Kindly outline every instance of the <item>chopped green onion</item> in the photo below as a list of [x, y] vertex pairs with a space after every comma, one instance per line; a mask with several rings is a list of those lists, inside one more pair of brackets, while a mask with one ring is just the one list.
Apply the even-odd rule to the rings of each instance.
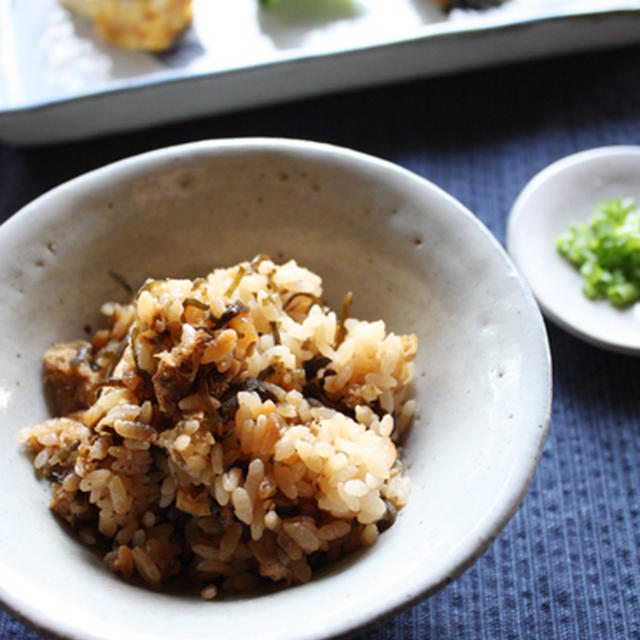
[[591, 299], [608, 299], [615, 307], [625, 307], [640, 299], [640, 212], [631, 198], [600, 202], [595, 212], [586, 223], [580, 222], [572, 224], [567, 231], [556, 239], [556, 246], [560, 254], [573, 264], [584, 278], [583, 287], [584, 294]]
[[349, 290], [343, 298], [341, 319], [336, 330], [335, 347], [337, 349], [343, 341], [346, 336], [347, 332], [345, 325], [345, 323], [349, 316], [353, 294]]
[[239, 266], [237, 271], [233, 278], [232, 282], [224, 293], [224, 297], [230, 297], [237, 288], [246, 272], [246, 268], [242, 266]]
[[85, 361], [91, 347], [91, 345], [87, 343], [82, 343], [78, 349], [74, 357], [70, 363], [71, 366], [78, 367], [81, 363]]
[[323, 310], [326, 306], [322, 300], [316, 296], [310, 293], [304, 292], [297, 292], [290, 297], [287, 301], [284, 306], [284, 310], [288, 313], [288, 309], [291, 307], [291, 303], [298, 299], [302, 297], [310, 299], [310, 303], [309, 307], [305, 313], [309, 311], [310, 307], [316, 304]]
[[277, 323], [278, 322], [272, 321], [269, 322], [272, 332], [272, 333], [274, 340], [274, 344], [277, 345], [281, 345], [281, 339]]
[[133, 298], [135, 293], [133, 288], [124, 276], [119, 272], [115, 269], [110, 269], [109, 273], [114, 280], [121, 286], [122, 286], [130, 297]]
[[206, 303], [196, 298], [192, 297], [186, 297], [183, 303], [183, 307], [189, 306], [193, 306], [201, 310], [209, 311], [209, 305]]
[[249, 265], [249, 271], [253, 273], [258, 271], [258, 268], [262, 262], [269, 259], [268, 255], [262, 254], [257, 254], [251, 261]]

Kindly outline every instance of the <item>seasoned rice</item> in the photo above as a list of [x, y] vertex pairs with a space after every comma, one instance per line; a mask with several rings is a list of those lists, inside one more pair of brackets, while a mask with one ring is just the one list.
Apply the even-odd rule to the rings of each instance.
[[321, 278], [292, 260], [279, 266], [264, 256], [192, 280], [147, 280], [130, 304], [105, 303], [101, 310], [109, 318], [109, 328], [97, 331], [91, 340], [54, 345], [44, 353], [45, 379], [56, 391], [60, 415], [21, 432], [37, 471], [52, 481], [51, 509], [71, 525], [84, 543], [106, 550], [107, 567], [128, 579], [138, 576], [154, 588], [181, 574], [198, 586], [203, 599], [212, 600], [222, 593], [252, 591], [265, 579], [287, 584], [307, 582], [315, 569], [363, 545], [371, 545], [409, 499], [410, 481], [404, 474], [395, 441], [411, 420], [415, 402], [405, 398], [417, 347], [416, 336], [387, 333], [383, 321], [368, 322], [349, 317], [350, 293], [346, 297], [340, 317], [323, 304]]

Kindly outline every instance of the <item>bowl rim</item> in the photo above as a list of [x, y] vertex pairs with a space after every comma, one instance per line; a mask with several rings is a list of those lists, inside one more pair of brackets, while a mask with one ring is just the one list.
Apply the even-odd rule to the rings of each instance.
[[[164, 147], [138, 154], [110, 163], [68, 180], [42, 194], [21, 208], [0, 226], [0, 249], [10, 234], [29, 224], [42, 207], [60, 194], [105, 178], [111, 173], [116, 179], [131, 168], [150, 170], [176, 154], [184, 155], [233, 152], [251, 153], [272, 151], [321, 159], [348, 161], [361, 168], [377, 169], [426, 189], [451, 205], [467, 220], [500, 257], [507, 271], [515, 280], [529, 312], [528, 317], [537, 338], [540, 386], [539, 398], [529, 435], [531, 446], [530, 455], [509, 477], [508, 490], [498, 508], [492, 508], [490, 515], [479, 523], [472, 541], [466, 540], [447, 567], [429, 579], [414, 583], [382, 606], [355, 613], [342, 623], [335, 623], [326, 632], [310, 631], [304, 639], [337, 638], [374, 624], [430, 596], [451, 582], [477, 561], [492, 543], [518, 508], [528, 490], [541, 456], [550, 424], [552, 396], [551, 354], [543, 319], [527, 284], [517, 271], [503, 247], [484, 224], [459, 201], [429, 180], [392, 162], [366, 153], [327, 143], [280, 137], [241, 137], [233, 138], [207, 139]], [[77, 635], [77, 628], [62, 624], [42, 608], [16, 597], [6, 586], [6, 578], [0, 561], [0, 605], [21, 621], [39, 631], [60, 639], [83, 638], [103, 638], [98, 634]]]

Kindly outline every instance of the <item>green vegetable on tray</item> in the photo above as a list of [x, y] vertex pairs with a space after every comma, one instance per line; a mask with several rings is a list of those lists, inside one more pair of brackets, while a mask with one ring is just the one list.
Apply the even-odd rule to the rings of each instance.
[[609, 299], [611, 303], [617, 307], [625, 307], [640, 299], [640, 212], [631, 198], [599, 202], [594, 214], [586, 222], [572, 223], [567, 232], [555, 239], [558, 252], [577, 267], [584, 278], [583, 289], [584, 294], [591, 299]]

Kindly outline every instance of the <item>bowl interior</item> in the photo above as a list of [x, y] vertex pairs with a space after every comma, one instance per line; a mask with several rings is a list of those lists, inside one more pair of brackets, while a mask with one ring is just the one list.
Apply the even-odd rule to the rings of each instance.
[[[0, 356], [6, 364], [0, 376], [0, 470], [12, 483], [0, 502], [0, 596], [8, 607], [46, 629], [74, 637], [107, 638], [125, 633], [134, 638], [189, 638], [316, 638], [342, 633], [421, 597], [454, 577], [483, 551], [519, 504], [535, 468], [547, 428], [550, 398], [549, 359], [544, 330], [536, 305], [495, 240], [460, 204], [426, 181], [382, 161], [327, 146], [289, 141], [246, 140], [202, 143], [164, 150], [118, 163], [61, 186], [25, 208], [0, 229], [1, 308]], [[393, 332], [416, 332], [420, 341], [414, 385], [418, 413], [405, 443], [404, 456], [414, 486], [410, 503], [372, 548], [305, 585], [257, 597], [219, 603], [153, 592], [123, 583], [69, 535], [48, 511], [48, 483], [36, 481], [29, 461], [16, 442], [20, 429], [49, 417], [41, 380], [41, 354], [52, 342], [80, 337], [85, 326], [98, 327], [101, 302], [127, 297], [108, 272], [115, 268], [136, 288], [146, 277], [195, 276], [260, 254], [267, 253], [276, 261], [294, 258], [323, 277], [327, 300], [337, 309], [346, 290], [354, 291], [352, 315], [367, 319], [383, 318]]]

